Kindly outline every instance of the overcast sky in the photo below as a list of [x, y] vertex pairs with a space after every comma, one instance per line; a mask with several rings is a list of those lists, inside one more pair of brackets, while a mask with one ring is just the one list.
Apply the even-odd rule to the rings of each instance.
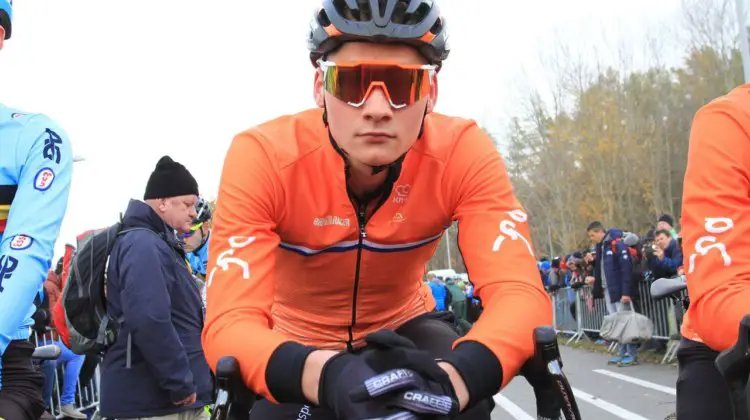
[[[224, 154], [234, 134], [279, 115], [293, 113], [314, 106], [312, 95], [313, 71], [308, 59], [305, 42], [309, 19], [318, 0], [156, 0], [132, 2], [109, 0], [16, 0], [13, 37], [0, 52], [0, 100], [4, 105], [49, 115], [69, 133], [75, 154], [85, 156], [87, 161], [76, 163], [68, 213], [56, 248], [60, 256], [62, 247], [83, 230], [111, 225], [130, 199], [142, 197], [147, 179], [160, 155], [168, 154], [188, 167], [198, 180], [203, 194], [210, 198], [216, 195]], [[506, 117], [521, 110], [520, 101], [530, 88], [545, 90], [547, 73], [539, 61], [559, 44], [588, 53], [593, 42], [599, 45], [596, 59], [612, 60], [623, 45], [637, 57], [646, 50], [643, 32], [659, 33], [668, 44], [673, 36], [670, 29], [680, 25], [680, 0], [530, 0], [513, 2], [496, 0], [440, 0], [440, 5], [449, 25], [452, 54], [439, 75], [440, 89], [437, 111], [475, 119], [495, 132], [502, 132]], [[664, 56], [669, 61], [679, 59], [679, 50], [669, 49]]]

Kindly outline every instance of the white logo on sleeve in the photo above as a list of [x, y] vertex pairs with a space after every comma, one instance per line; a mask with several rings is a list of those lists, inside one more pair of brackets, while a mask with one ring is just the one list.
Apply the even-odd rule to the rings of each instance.
[[206, 287], [210, 287], [215, 273], [218, 267], [225, 272], [229, 270], [231, 264], [238, 266], [242, 269], [242, 278], [249, 281], [251, 274], [248, 262], [234, 256], [236, 250], [246, 247], [256, 240], [256, 236], [246, 237], [237, 236], [229, 238], [230, 249], [224, 251], [219, 254], [216, 261], [216, 265], [210, 273]]
[[721, 234], [729, 231], [734, 227], [734, 223], [732, 219], [728, 218], [706, 218], [704, 222], [704, 228], [709, 235], [703, 236], [697, 240], [694, 248], [696, 253], [690, 254], [689, 261], [688, 273], [693, 273], [695, 266], [695, 261], [697, 256], [706, 256], [711, 249], [716, 249], [720, 253], [725, 267], [731, 265], [732, 259], [728, 252], [725, 244], [719, 241], [715, 235]]
[[516, 230], [517, 224], [515, 223], [525, 223], [528, 219], [527, 214], [520, 210], [514, 210], [507, 213], [512, 220], [505, 220], [501, 221], [499, 226], [501, 234], [496, 239], [492, 248], [493, 252], [498, 252], [505, 239], [509, 239], [513, 241], [518, 240], [522, 240], [533, 257], [534, 253], [530, 243], [527, 239]]

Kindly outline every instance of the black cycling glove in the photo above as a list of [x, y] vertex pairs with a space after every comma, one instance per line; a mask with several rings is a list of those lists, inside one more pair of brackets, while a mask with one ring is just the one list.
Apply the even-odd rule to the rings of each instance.
[[379, 402], [385, 406], [402, 408], [421, 416], [430, 416], [440, 418], [453, 418], [459, 414], [459, 405], [455, 392], [447, 374], [428, 353], [417, 349], [411, 341], [390, 330], [382, 330], [365, 336], [369, 349], [362, 354], [362, 358], [372, 370], [380, 373], [368, 378], [358, 386], [351, 388], [351, 400]]
[[408, 411], [373, 400], [355, 401], [350, 397], [349, 392], [369, 378], [377, 376], [377, 372], [368, 365], [362, 355], [356, 355], [344, 352], [328, 360], [322, 369], [319, 386], [319, 399], [320, 405], [333, 411], [338, 420], [360, 420], [364, 419], [379, 420], [418, 420], [417, 416]]

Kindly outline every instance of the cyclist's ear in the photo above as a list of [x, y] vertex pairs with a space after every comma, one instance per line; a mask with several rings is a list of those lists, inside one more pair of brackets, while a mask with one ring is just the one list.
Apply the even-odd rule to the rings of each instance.
[[323, 74], [322, 70], [318, 68], [315, 72], [314, 83], [314, 90], [313, 95], [317, 106], [321, 108], [325, 108], [325, 93], [323, 85]]
[[432, 112], [437, 103], [438, 93], [438, 85], [437, 78], [435, 77], [432, 84], [429, 95], [427, 99], [427, 105], [426, 112], [428, 113]]

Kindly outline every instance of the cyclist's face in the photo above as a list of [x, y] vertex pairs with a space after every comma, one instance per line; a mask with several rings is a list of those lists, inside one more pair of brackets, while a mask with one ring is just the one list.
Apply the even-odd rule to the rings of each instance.
[[194, 250], [198, 248], [202, 244], [204, 240], [207, 235], [209, 227], [208, 226], [208, 222], [206, 222], [198, 229], [185, 239], [185, 250], [189, 252]]
[[[318, 70], [315, 79], [315, 98], [319, 107], [326, 106], [329, 125], [332, 134], [339, 146], [348, 153], [354, 164], [358, 163], [372, 166], [388, 164], [394, 161], [411, 147], [417, 139], [425, 111], [431, 112], [437, 99], [437, 85], [435, 81], [428, 96], [405, 108], [393, 109], [381, 87], [374, 89], [361, 107], [354, 107], [324, 91], [322, 70]], [[414, 48], [403, 45], [388, 45], [360, 42], [349, 42], [325, 59], [334, 62], [351, 62], [384, 61], [408, 65], [428, 64], [426, 60]]]
[[0, 27], [0, 50], [1, 50], [4, 44], [5, 36], [6, 33], [5, 29], [1, 26]]

